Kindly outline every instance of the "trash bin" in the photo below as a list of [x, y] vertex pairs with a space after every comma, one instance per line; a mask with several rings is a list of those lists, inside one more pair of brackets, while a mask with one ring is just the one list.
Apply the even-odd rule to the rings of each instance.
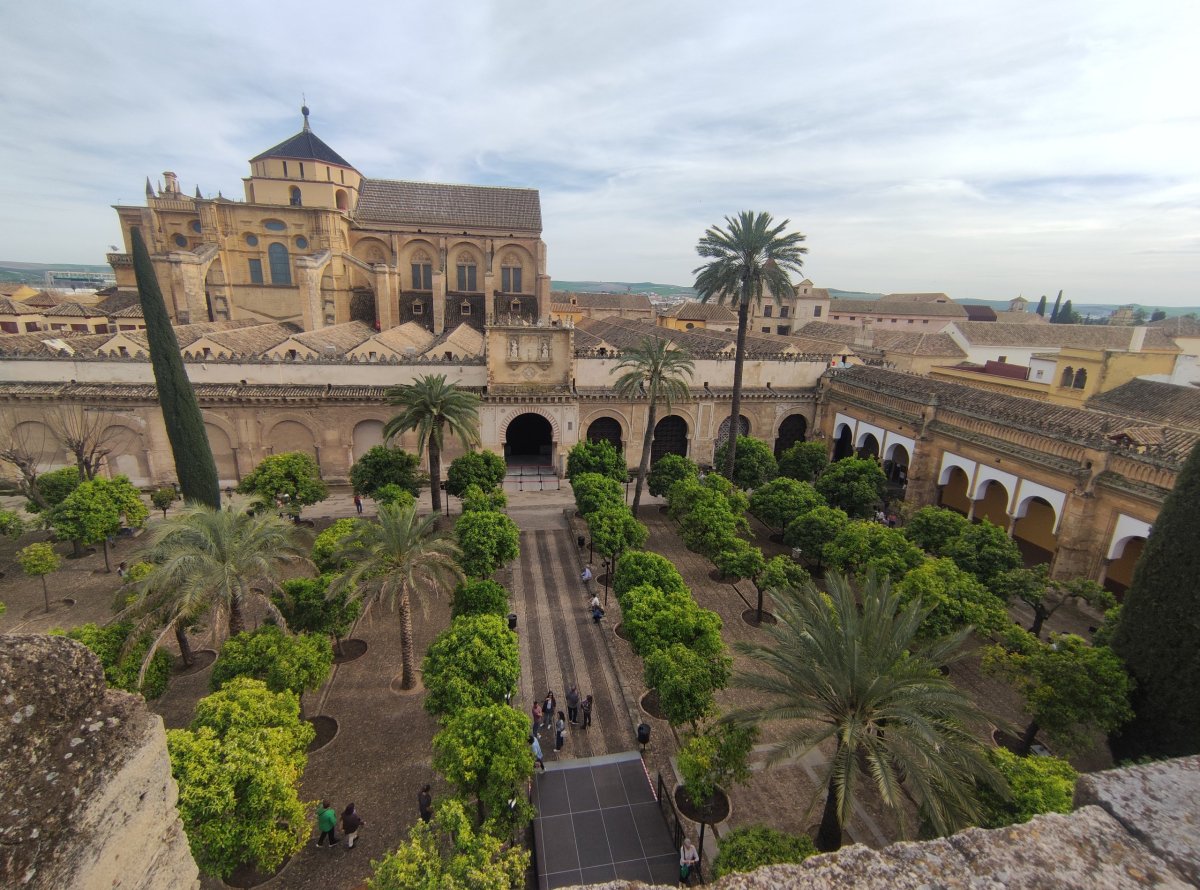
[[508, 613], [507, 617], [508, 627], [511, 630], [516, 631], [517, 627], [517, 617], [518, 617], [516, 613]]
[[644, 746], [649, 743], [651, 734], [651, 726], [643, 721], [637, 728], [637, 737], [638, 743]]

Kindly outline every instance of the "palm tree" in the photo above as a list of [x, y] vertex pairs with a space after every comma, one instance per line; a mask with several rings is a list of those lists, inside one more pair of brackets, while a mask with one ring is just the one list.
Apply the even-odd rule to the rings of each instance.
[[725, 476], [732, 479], [735, 462], [737, 438], [740, 428], [740, 408], [744, 357], [750, 304], [761, 302], [765, 290], [777, 301], [794, 293], [788, 273], [800, 273], [807, 248], [800, 246], [806, 236], [800, 233], [783, 233], [790, 221], [775, 225], [772, 216], [765, 212], [741, 211], [737, 217], [725, 217], [727, 229], [711, 226], [697, 244], [697, 254], [712, 261], [695, 269], [696, 279], [694, 286], [703, 302], [714, 299], [719, 303], [737, 304], [738, 320], [729, 440]]
[[425, 375], [417, 378], [413, 383], [392, 387], [386, 394], [389, 404], [402, 407], [402, 411], [386, 423], [383, 430], [385, 441], [410, 430], [416, 430], [418, 435], [418, 457], [428, 448], [432, 508], [435, 515], [441, 508], [441, 456], [446, 428], [468, 448], [479, 444], [478, 396], [459, 389], [455, 384], [447, 382], [445, 375]]
[[[139, 596], [129, 612], [141, 616], [129, 638], [131, 645], [150, 628], [161, 628], [144, 659], [143, 672], [167, 633], [175, 632], [186, 664], [192, 659], [186, 636], [186, 625], [208, 612], [214, 633], [223, 625], [230, 637], [244, 630], [243, 606], [252, 595], [278, 588], [282, 566], [296, 560], [307, 561], [308, 541], [299, 526], [270, 512], [256, 514], [229, 506], [219, 509], [191, 502], [180, 513], [158, 524], [147, 558], [155, 568], [135, 586]], [[286, 624], [277, 610], [264, 595], [265, 607], [281, 625]]]
[[615, 391], [622, 399], [634, 399], [644, 394], [648, 398], [646, 428], [632, 507], [632, 511], [636, 517], [650, 460], [658, 403], [661, 398], [669, 414], [673, 402], [685, 400], [689, 393], [688, 384], [684, 377], [691, 378], [694, 372], [694, 362], [688, 350], [674, 347], [669, 340], [656, 335], [644, 337], [640, 342], [623, 353], [622, 359], [616, 366], [616, 370], [625, 372], [616, 380]]
[[415, 594], [438, 594], [452, 590], [465, 577], [457, 561], [460, 549], [450, 537], [436, 532], [438, 513], [420, 519], [415, 502], [407, 505], [381, 504], [377, 522], [362, 523], [359, 529], [343, 542], [332, 559], [337, 563], [347, 559], [351, 567], [330, 586], [333, 593], [348, 588], [370, 604], [376, 601], [386, 601], [390, 607], [399, 611], [401, 624], [402, 688], [413, 689], [416, 680], [411, 601]]
[[765, 695], [765, 703], [740, 708], [725, 719], [742, 724], [786, 720], [786, 733], [774, 747], [770, 762], [804, 753], [830, 740], [835, 745], [822, 779], [827, 794], [816, 844], [822, 852], [839, 849], [858, 783], [872, 781], [884, 804], [902, 816], [905, 793], [915, 801], [922, 820], [939, 835], [951, 832], [977, 819], [976, 782], [1003, 789], [1003, 783], [969, 730], [984, 721], [976, 706], [939, 673], [938, 668], [954, 658], [969, 629], [924, 644], [917, 640], [917, 630], [929, 611], [916, 600], [903, 606], [888, 584], [868, 575], [861, 590], [861, 607], [849, 581], [833, 572], [826, 576], [827, 595], [810, 583], [800, 590], [781, 589], [777, 594], [779, 625], [765, 628], [772, 638], [769, 643], [738, 643], [737, 648], [764, 668], [763, 672], [739, 672], [734, 684]]

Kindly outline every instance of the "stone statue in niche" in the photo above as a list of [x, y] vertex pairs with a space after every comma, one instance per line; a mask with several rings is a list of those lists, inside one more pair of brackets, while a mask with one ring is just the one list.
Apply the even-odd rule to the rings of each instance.
[[519, 342], [517, 338], [513, 337], [509, 339], [509, 359], [519, 359]]
[[541, 338], [540, 342], [539, 355], [540, 360], [547, 361], [550, 359], [550, 338]]

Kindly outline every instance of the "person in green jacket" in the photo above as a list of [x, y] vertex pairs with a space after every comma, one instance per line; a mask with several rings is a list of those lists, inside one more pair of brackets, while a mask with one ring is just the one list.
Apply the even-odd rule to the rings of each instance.
[[328, 838], [328, 848], [340, 844], [336, 834], [337, 814], [327, 800], [323, 800], [317, 810], [317, 824], [320, 834], [316, 846], [321, 847], [323, 842]]

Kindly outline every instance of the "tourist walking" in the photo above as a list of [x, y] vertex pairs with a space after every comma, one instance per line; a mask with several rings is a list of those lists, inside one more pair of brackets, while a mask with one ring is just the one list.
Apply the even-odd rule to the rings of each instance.
[[323, 841], [328, 841], [327, 847], [331, 847], [340, 843], [336, 835], [336, 828], [338, 817], [336, 812], [327, 800], [322, 800], [317, 812], [317, 826], [320, 832], [316, 847], [321, 847]]
[[578, 710], [581, 696], [573, 684], [566, 695], [567, 710], [569, 722], [573, 725], [578, 725]]
[[695, 846], [690, 838], [685, 838], [680, 853], [680, 885], [689, 885], [692, 872], [699, 863], [699, 855]]
[[351, 802], [344, 811], [342, 815], [342, 826], [347, 849], [353, 849], [355, 845], [358, 831], [365, 823], [363, 819], [357, 813], [355, 804]]
[[433, 815], [432, 806], [432, 798], [429, 783], [422, 786], [418, 796], [418, 805], [420, 818], [427, 823], [431, 821]]
[[592, 719], [593, 701], [593, 697], [590, 693], [582, 702], [582, 712], [583, 718], [582, 723], [582, 727], [585, 731], [591, 725]]
[[536, 734], [531, 736], [531, 750], [535, 759], [535, 767], [545, 771], [543, 750]]
[[360, 495], [358, 493], [354, 493], [353, 501], [357, 514], [361, 515], [364, 511], [363, 502]]
[[566, 734], [566, 724], [565, 717], [562, 711], [558, 711], [557, 720], [555, 724], [555, 752], [560, 751], [564, 745]]
[[543, 714], [542, 707], [540, 702], [535, 701], [531, 710], [533, 726], [532, 732], [535, 736], [543, 724]]
[[552, 690], [548, 690], [545, 698], [542, 704], [543, 715], [544, 719], [543, 724], [543, 728], [551, 728], [554, 718], [557, 702]]
[[581, 580], [585, 585], [592, 580], [593, 576], [592, 570], [590, 565], [585, 565], [585, 566], [581, 574]]

